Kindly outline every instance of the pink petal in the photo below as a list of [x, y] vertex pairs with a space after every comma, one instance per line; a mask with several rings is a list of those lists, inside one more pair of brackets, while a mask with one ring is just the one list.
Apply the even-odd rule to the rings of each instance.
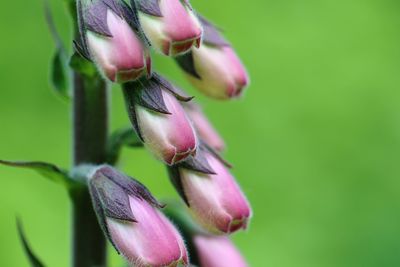
[[110, 10], [107, 11], [107, 21], [112, 37], [104, 37], [88, 31], [88, 42], [93, 59], [101, 68], [108, 78], [113, 81], [120, 81], [122, 82], [136, 79], [146, 72], [146, 60], [145, 49], [140, 39], [127, 23], [127, 22], [116, 15]]
[[247, 222], [251, 214], [250, 207], [245, 197], [234, 179], [223, 164], [211, 154], [207, 154], [206, 159], [217, 175], [207, 175], [185, 169], [181, 169], [182, 183], [186, 196], [189, 202], [191, 211], [193, 212], [197, 220], [205, 227], [209, 230], [216, 233], [220, 232], [227, 233], [231, 233], [247, 226]]
[[182, 246], [183, 242], [180, 236], [166, 217], [144, 200], [140, 200], [130, 196], [130, 203], [132, 211], [138, 223], [130, 222], [124, 222], [112, 219], [107, 219], [108, 227], [114, 243], [117, 247], [131, 263], [135, 263], [138, 267], [153, 266], [167, 266], [181, 261], [185, 250]]
[[198, 49], [192, 50], [195, 68], [196, 72], [200, 75], [201, 79], [198, 79], [192, 76], [188, 76], [193, 85], [202, 91], [207, 95], [219, 99], [227, 99], [240, 96], [243, 90], [248, 85], [248, 77], [245, 69], [232, 48], [227, 46], [225, 47], [212, 47], [207, 45], [203, 45]]
[[164, 30], [168, 38], [173, 42], [182, 41], [190, 39], [196, 39], [200, 37], [202, 33], [202, 29], [199, 22], [192, 12], [186, 5], [184, 6], [180, 0], [160, 0], [159, 4], [160, 6], [161, 12], [163, 15]]
[[208, 236], [197, 236], [193, 239], [198, 253], [201, 266], [212, 267], [247, 267], [247, 264], [243, 258], [240, 253], [230, 240], [226, 237]]
[[221, 137], [220, 136], [211, 124], [201, 110], [194, 108], [195, 109], [187, 108], [188, 114], [194, 125], [199, 136], [202, 140], [206, 141], [206, 143], [215, 149], [219, 151], [223, 150], [225, 148], [225, 144]]

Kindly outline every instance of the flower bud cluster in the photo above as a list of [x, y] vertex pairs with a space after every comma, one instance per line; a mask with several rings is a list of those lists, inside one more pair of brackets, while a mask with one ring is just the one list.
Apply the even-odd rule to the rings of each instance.
[[[77, 5], [80, 30], [80, 37], [75, 41], [77, 53], [94, 63], [104, 78], [121, 84], [128, 114], [134, 130], [150, 152], [167, 165], [170, 179], [196, 220], [210, 234], [195, 238], [194, 242], [202, 259], [201, 266], [245, 266], [245, 263], [222, 265], [217, 261], [209, 260], [211, 249], [228, 257], [232, 256], [232, 261], [240, 262], [226, 237], [221, 237], [247, 227], [252, 212], [249, 203], [230, 171], [230, 165], [218, 154], [225, 149], [225, 143], [198, 105], [180, 89], [152, 69], [150, 47], [168, 56], [173, 56], [194, 87], [210, 97], [217, 99], [230, 99], [239, 97], [249, 82], [247, 72], [230, 44], [224, 38], [215, 26], [195, 12], [187, 0], [78, 0]], [[108, 166], [103, 166], [97, 169], [90, 180], [90, 188], [95, 208], [104, 231], [117, 250], [136, 266], [176, 266], [189, 264], [188, 255], [183, 241], [178, 231], [158, 210], [160, 206], [143, 185]]]

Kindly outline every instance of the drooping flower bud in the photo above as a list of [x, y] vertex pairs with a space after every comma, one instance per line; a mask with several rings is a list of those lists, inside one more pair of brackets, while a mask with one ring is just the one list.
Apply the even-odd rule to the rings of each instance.
[[200, 264], [200, 267], [246, 267], [248, 266], [246, 262], [238, 250], [230, 240], [230, 239], [224, 236], [213, 236], [199, 235], [194, 237], [194, 241]]
[[194, 46], [199, 47], [201, 42], [202, 30], [201, 24], [195, 15], [188, 1], [189, 0], [136, 0], [139, 11], [139, 18], [144, 31], [153, 46], [164, 54], [173, 56], [187, 52], [189, 50]]
[[82, 53], [96, 64], [102, 74], [110, 80], [114, 82], [125, 82], [137, 79], [145, 74], [150, 74], [151, 70], [151, 61], [149, 53], [145, 44], [142, 40], [139, 28], [137, 16], [131, 6], [122, 0], [98, 0], [90, 1], [80, 0], [78, 3], [78, 12], [80, 24], [81, 37], [80, 44]]
[[188, 261], [187, 252], [183, 241], [179, 233], [169, 221], [158, 209], [160, 205], [149, 192], [145, 186], [132, 178], [128, 177], [109, 166], [102, 166], [97, 169], [90, 179], [89, 186], [95, 210], [102, 228], [109, 239], [116, 249], [121, 254], [133, 265], [139, 267], [144, 267], [153, 266], [157, 267], [168, 266], [177, 266], [181, 264], [187, 265]]
[[198, 150], [195, 157], [191, 156], [185, 161], [175, 166], [169, 168], [170, 177], [175, 187], [187, 204], [197, 221], [208, 230], [214, 233], [232, 233], [242, 228], [246, 229], [251, 213], [251, 209], [248, 202], [234, 178], [230, 173], [228, 169], [229, 165], [212, 150], [208, 147], [201, 146]]
[[208, 96], [218, 99], [229, 99], [239, 97], [249, 82], [248, 75], [243, 65], [230, 44], [226, 41], [215, 27], [209, 22], [203, 18], [200, 18], [202, 22], [204, 31], [202, 46], [198, 49], [194, 49], [189, 53], [176, 58], [179, 65], [185, 72], [190, 82], [198, 89]]
[[172, 201], [168, 201], [167, 207], [163, 209], [164, 214], [170, 219], [179, 230], [184, 238], [188, 249], [190, 253], [191, 263], [200, 267], [243, 267], [247, 266], [245, 259], [240, 254], [240, 253], [227, 236], [217, 236], [211, 235], [198, 226], [187, 213], [180, 202]]
[[171, 165], [183, 160], [189, 156], [195, 153], [197, 146], [197, 139], [195, 131], [182, 106], [178, 101], [188, 101], [191, 99], [178, 94], [173, 85], [159, 75], [154, 73], [151, 79], [146, 80], [142, 80], [124, 85], [124, 93], [128, 111], [131, 121], [137, 133], [150, 151], [158, 158]]
[[225, 144], [223, 140], [217, 132], [201, 109], [201, 107], [191, 102], [184, 105], [186, 111], [194, 126], [199, 137], [203, 140], [214, 149], [218, 151], [222, 151], [225, 147]]

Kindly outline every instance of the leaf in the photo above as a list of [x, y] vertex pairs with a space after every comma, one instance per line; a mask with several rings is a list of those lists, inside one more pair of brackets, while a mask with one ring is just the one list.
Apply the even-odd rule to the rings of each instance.
[[144, 146], [140, 138], [131, 127], [127, 127], [127, 128], [120, 129], [114, 132], [110, 137], [108, 141], [107, 152], [107, 162], [110, 164], [115, 164], [118, 160], [121, 150], [124, 146], [131, 147], [140, 147]]
[[51, 75], [51, 81], [55, 90], [62, 98], [66, 99], [70, 99], [72, 95], [71, 86], [71, 73], [68, 67], [68, 53], [55, 26], [48, 2], [45, 2], [45, 14], [48, 26], [51, 34], [56, 45], [56, 51], [54, 55], [52, 60]]
[[58, 48], [54, 56], [52, 61], [51, 76], [51, 80], [55, 90], [62, 97], [66, 99], [70, 99], [72, 95], [70, 83], [70, 76], [67, 65], [67, 60], [66, 56], [62, 50], [62, 49]]
[[17, 218], [16, 222], [18, 231], [19, 237], [23, 246], [23, 248], [29, 260], [31, 267], [44, 267], [44, 265], [35, 254], [32, 250], [30, 246], [24, 233], [24, 232], [21, 221]]
[[35, 171], [44, 177], [54, 182], [67, 186], [68, 188], [74, 184], [75, 182], [71, 179], [66, 171], [59, 168], [55, 165], [48, 163], [42, 162], [38, 162], [10, 161], [0, 160], [0, 164], [13, 167], [30, 169]]

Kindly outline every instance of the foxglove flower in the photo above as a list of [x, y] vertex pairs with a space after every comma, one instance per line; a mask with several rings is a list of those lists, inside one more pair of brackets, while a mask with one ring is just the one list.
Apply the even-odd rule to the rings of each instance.
[[214, 233], [232, 233], [242, 228], [246, 228], [251, 214], [251, 210], [247, 200], [233, 177], [228, 170], [229, 165], [212, 150], [207, 147], [201, 146], [195, 157], [191, 157], [181, 163], [169, 168], [170, 178], [177, 190], [185, 201], [198, 222], [208, 230]]
[[199, 106], [191, 102], [184, 105], [186, 111], [194, 126], [199, 137], [203, 140], [214, 149], [218, 151], [222, 151], [225, 147], [225, 144], [223, 140], [209, 121]]
[[194, 241], [197, 253], [198, 259], [200, 263], [200, 267], [246, 267], [248, 266], [246, 262], [238, 250], [231, 241], [227, 237], [223, 236], [213, 236], [199, 235], [194, 237]]
[[157, 266], [155, 267], [170, 266], [187, 265], [188, 261], [187, 252], [183, 241], [179, 233], [171, 223], [158, 209], [160, 205], [145, 187], [137, 181], [132, 178], [128, 177], [109, 166], [102, 166], [97, 169], [90, 179], [89, 187], [95, 209], [101, 226], [107, 236], [118, 252], [122, 254], [134, 266], [140, 267]]
[[139, 28], [137, 16], [131, 6], [122, 0], [96, 0], [92, 1], [86, 0], [80, 0], [78, 3], [78, 11], [80, 24], [81, 38], [79, 46], [82, 54], [93, 61], [97, 66], [102, 74], [110, 80], [114, 82], [125, 82], [137, 79], [143, 75], [151, 73], [151, 61], [149, 53], [146, 46], [142, 40]]
[[139, 11], [139, 18], [144, 31], [146, 35], [149, 39], [152, 45], [166, 55], [174, 56], [185, 52], [189, 50], [194, 46], [199, 47], [201, 42], [202, 28], [200, 23], [187, 0], [136, 0]]
[[124, 93], [128, 111], [133, 126], [137, 133], [148, 148], [156, 157], [171, 165], [181, 161], [191, 155], [195, 153], [197, 146], [197, 139], [195, 131], [182, 106], [179, 101], [188, 101], [192, 99], [179, 95], [173, 85], [159, 75], [154, 73], [151, 79], [145, 80], [145, 79], [124, 85]]
[[204, 31], [202, 46], [198, 49], [193, 49], [191, 52], [177, 58], [178, 65], [183, 69], [191, 83], [205, 94], [216, 99], [227, 99], [239, 97], [249, 82], [249, 79], [246, 71], [240, 60], [231, 46], [211, 23], [200, 17], [202, 22]]

